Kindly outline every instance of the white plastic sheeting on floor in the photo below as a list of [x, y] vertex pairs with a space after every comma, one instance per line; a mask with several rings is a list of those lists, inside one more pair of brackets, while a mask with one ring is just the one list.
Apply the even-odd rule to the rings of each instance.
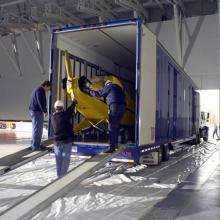
[[[109, 220], [132, 220], [137, 219], [149, 210], [156, 204], [166, 198], [172, 190], [182, 182], [199, 167], [215, 152], [220, 149], [217, 145], [212, 144], [208, 144], [196, 149], [192, 147], [183, 155], [176, 155], [167, 162], [158, 167], [136, 166], [138, 167], [128, 168], [127, 170], [120, 173], [110, 172], [103, 174], [100, 173], [101, 178], [95, 176], [94, 180], [100, 179], [92, 183], [90, 178], [90, 184], [81, 185], [71, 190], [68, 194], [52, 203], [50, 206], [33, 217], [32, 220], [37, 220], [46, 219], [50, 220], [54, 219], [65, 220], [92, 220], [96, 219]], [[102, 176], [106, 177], [104, 180]]]
[[[12, 206], [31, 194], [35, 192], [41, 188], [45, 186], [57, 178], [56, 174], [56, 170], [55, 159], [54, 154], [48, 154], [44, 156], [26, 164], [10, 172], [0, 176], [0, 213]], [[72, 158], [69, 170], [79, 165], [84, 160]]]

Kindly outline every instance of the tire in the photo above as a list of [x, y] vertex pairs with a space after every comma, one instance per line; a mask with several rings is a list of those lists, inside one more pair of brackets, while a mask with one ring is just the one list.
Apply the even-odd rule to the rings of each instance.
[[201, 142], [200, 135], [198, 133], [196, 136], [196, 144], [200, 144]]
[[207, 137], [203, 137], [203, 139], [206, 143], [208, 140], [208, 138]]
[[170, 157], [170, 150], [168, 145], [163, 145], [161, 146], [162, 152], [162, 161], [168, 161]]
[[207, 126], [203, 126], [205, 127], [202, 127], [200, 131], [201, 131], [200, 134], [204, 141], [207, 142], [208, 140], [209, 132], [209, 128]]
[[195, 140], [194, 138], [191, 142], [190, 140], [190, 144], [195, 145], [197, 145], [201, 143], [200, 136], [201, 135], [197, 134]]
[[158, 165], [160, 165], [162, 161], [162, 151], [161, 146], [158, 150]]

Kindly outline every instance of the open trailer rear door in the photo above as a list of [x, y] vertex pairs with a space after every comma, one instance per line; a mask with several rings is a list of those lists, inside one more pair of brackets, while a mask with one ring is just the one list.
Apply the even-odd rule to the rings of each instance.
[[137, 104], [136, 108], [139, 115], [136, 120], [138, 125], [136, 128], [137, 145], [140, 146], [153, 143], [155, 142], [155, 124], [156, 116], [155, 118], [156, 110], [156, 36], [143, 25], [139, 24], [137, 40], [137, 72], [136, 76], [137, 100]]

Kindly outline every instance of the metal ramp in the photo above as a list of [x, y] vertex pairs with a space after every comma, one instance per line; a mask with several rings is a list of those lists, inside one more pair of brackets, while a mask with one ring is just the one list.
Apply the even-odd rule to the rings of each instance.
[[9, 220], [13, 219], [24, 220], [29, 219], [35, 215], [40, 211], [45, 208], [51, 203], [57, 199], [61, 196], [64, 195], [71, 189], [77, 185], [83, 180], [91, 175], [97, 170], [102, 167], [105, 163], [109, 161], [119, 153], [119, 151], [117, 151], [112, 154], [106, 154], [104, 153], [96, 155], [82, 164], [70, 171], [63, 177], [54, 181], [43, 188], [37, 192], [33, 194], [18, 204], [12, 207], [4, 212], [0, 215], [0, 220]]

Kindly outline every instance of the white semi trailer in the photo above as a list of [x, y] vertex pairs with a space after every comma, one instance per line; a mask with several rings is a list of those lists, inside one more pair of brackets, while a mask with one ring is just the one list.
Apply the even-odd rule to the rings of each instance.
[[[118, 155], [117, 160], [134, 161], [139, 163], [143, 163], [147, 161], [149, 156], [149, 152], [156, 152], [157, 161], [161, 162], [161, 154], [163, 160], [169, 160], [169, 151], [175, 144], [199, 139], [199, 95], [196, 91], [196, 86], [190, 78], [162, 46], [158, 41], [153, 33], [138, 19], [119, 21], [72, 27], [67, 27], [53, 30], [51, 44], [51, 61], [50, 76], [52, 83], [52, 91], [50, 99], [50, 115], [53, 111], [52, 107], [57, 98], [68, 102], [65, 90], [62, 89], [62, 79], [66, 77], [66, 73], [64, 61], [64, 52], [68, 49], [72, 66], [72, 71], [75, 77], [85, 76], [91, 80], [96, 77], [106, 75], [115, 75], [122, 83], [134, 101], [135, 105], [134, 113], [135, 117], [134, 125], [129, 129], [132, 134], [126, 144], [126, 149], [124, 154]], [[97, 130], [91, 128], [83, 132], [75, 138], [74, 144], [75, 154], [81, 155], [94, 154], [108, 147], [107, 139]], [[75, 120], [75, 124], [82, 119], [82, 115], [78, 114]], [[49, 119], [49, 126], [50, 136], [52, 134]]]

